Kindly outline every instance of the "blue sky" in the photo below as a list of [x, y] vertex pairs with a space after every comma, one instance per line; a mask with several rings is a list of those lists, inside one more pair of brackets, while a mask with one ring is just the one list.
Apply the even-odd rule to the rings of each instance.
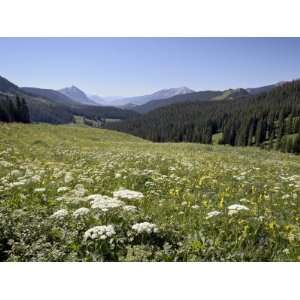
[[20, 86], [29, 86], [58, 89], [66, 86], [75, 85], [87, 92], [104, 96], [132, 96], [150, 93], [163, 88], [186, 86], [196, 90], [237, 88], [235, 87], [254, 87], [284, 80], [300, 78], [300, 38], [0, 38], [0, 74]]

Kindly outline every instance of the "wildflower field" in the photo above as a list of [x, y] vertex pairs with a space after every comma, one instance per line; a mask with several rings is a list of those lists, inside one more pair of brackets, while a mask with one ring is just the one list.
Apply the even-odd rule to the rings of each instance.
[[193, 144], [156, 144], [125, 134], [106, 130], [70, 125], [58, 126], [40, 125], [0, 124], [0, 261], [300, 261], [300, 156], [251, 148]]

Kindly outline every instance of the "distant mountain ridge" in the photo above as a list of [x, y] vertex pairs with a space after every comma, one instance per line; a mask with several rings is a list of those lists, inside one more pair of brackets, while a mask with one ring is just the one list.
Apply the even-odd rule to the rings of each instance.
[[5, 78], [0, 76], [0, 101], [2, 102], [6, 101], [8, 103], [15, 100], [17, 96], [25, 100], [28, 106], [31, 122], [44, 122], [54, 124], [74, 123], [74, 115], [94, 120], [107, 119], [118, 119], [118, 120], [137, 117], [138, 113], [133, 111], [109, 106], [101, 106], [93, 104], [82, 104], [57, 91], [49, 89], [43, 89], [32, 87], [21, 88]]
[[[248, 88], [246, 89], [250, 94], [255, 95], [259, 95], [257, 94], [268, 92], [275, 88], [279, 86], [281, 86], [290, 81], [281, 81], [274, 84], [263, 86], [255, 88]], [[294, 80], [299, 80], [297, 79], [296, 79]]]
[[[299, 104], [300, 94], [300, 80], [283, 83], [279, 83], [268, 92], [263, 92], [256, 95], [251, 95], [244, 89], [226, 90], [215, 96], [213, 91], [196, 93], [196, 101], [181, 102], [155, 109], [137, 118], [111, 124], [106, 124], [106, 128], [120, 131], [131, 134], [156, 142], [190, 142], [210, 144], [215, 143], [236, 146], [254, 146], [269, 149], [279, 150], [290, 153], [300, 153], [300, 108]], [[213, 96], [209, 101], [200, 101], [200, 96], [204, 97]]]
[[134, 110], [140, 113], [147, 113], [155, 109], [173, 104], [179, 103], [190, 102], [198, 102], [214, 100], [230, 100], [245, 97], [250, 94], [244, 89], [230, 89], [223, 91], [203, 91], [186, 94], [177, 95], [170, 98], [153, 100], [141, 105], [130, 107], [132, 108], [126, 107], [126, 108]]
[[106, 103], [105, 99], [104, 98], [97, 95], [89, 95], [88, 97], [95, 103], [97, 103], [99, 105], [105, 105]]
[[75, 101], [82, 104], [94, 105], [98, 104], [91, 99], [81, 90], [75, 86], [70, 86], [72, 87], [68, 87], [58, 90], [58, 92], [59, 92], [70, 98]]
[[31, 95], [34, 97], [40, 97], [57, 103], [67, 105], [78, 105], [78, 102], [75, 101], [63, 94], [55, 90], [50, 89], [46, 89], [30, 87], [22, 87], [22, 92], [23, 90], [26, 94]]
[[132, 105], [142, 105], [152, 100], [163, 99], [169, 98], [174, 96], [183, 94], [194, 93], [195, 91], [187, 87], [181, 87], [177, 88], [174, 88], [164, 89], [154, 92], [155, 93], [140, 96], [128, 97], [122, 98], [118, 100], [113, 101], [111, 105], [121, 106], [125, 106], [129, 104]]

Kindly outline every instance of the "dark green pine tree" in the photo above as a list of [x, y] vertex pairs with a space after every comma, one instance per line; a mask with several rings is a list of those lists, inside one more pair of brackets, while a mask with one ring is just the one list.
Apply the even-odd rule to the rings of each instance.
[[260, 145], [262, 141], [263, 129], [263, 121], [260, 119], [258, 122], [256, 130], [255, 141], [256, 146]]
[[293, 119], [291, 116], [286, 120], [285, 133], [286, 134], [292, 134], [293, 132]]
[[300, 154], [300, 134], [298, 131], [298, 133], [294, 140], [293, 147], [293, 153], [298, 154]]
[[291, 153], [292, 153], [294, 149], [293, 148], [293, 138], [289, 138], [287, 139], [286, 148], [286, 152]]
[[26, 123], [30, 123], [30, 114], [28, 106], [26, 100], [23, 98], [22, 97], [21, 104], [21, 110], [22, 118], [22, 122]]
[[17, 94], [16, 99], [16, 104], [15, 117], [15, 121], [18, 122], [22, 122], [23, 119], [22, 114], [22, 103], [20, 98]]
[[247, 145], [250, 146], [251, 146], [253, 142], [253, 138], [255, 135], [256, 124], [256, 120], [251, 120], [251, 122], [249, 130]]
[[295, 131], [296, 133], [300, 132], [300, 118], [298, 117], [295, 123]]
[[10, 120], [10, 116], [6, 106], [5, 107], [5, 103], [2, 103], [0, 100], [0, 121], [3, 122], [9, 122]]
[[9, 118], [9, 122], [16, 122], [18, 118], [17, 113], [17, 111], [12, 99], [8, 99], [8, 110]]
[[272, 130], [269, 138], [269, 149], [273, 149], [274, 145], [272, 144], [274, 144], [275, 132], [276, 131]]
[[280, 149], [282, 152], [286, 152], [287, 150], [287, 138], [288, 137], [284, 136], [281, 138], [280, 145]]
[[282, 137], [284, 134], [285, 125], [284, 122], [284, 116], [282, 111], [281, 111], [279, 116], [278, 125], [278, 132], [277, 136], [278, 138], [282, 138]]

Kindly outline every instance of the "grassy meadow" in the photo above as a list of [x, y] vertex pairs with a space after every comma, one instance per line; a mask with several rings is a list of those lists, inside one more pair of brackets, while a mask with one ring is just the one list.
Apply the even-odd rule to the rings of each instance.
[[243, 148], [226, 146], [176, 143], [157, 144], [118, 132], [75, 125], [42, 125], [0, 124], [0, 261], [300, 261], [300, 156], [293, 155], [247, 147]]

